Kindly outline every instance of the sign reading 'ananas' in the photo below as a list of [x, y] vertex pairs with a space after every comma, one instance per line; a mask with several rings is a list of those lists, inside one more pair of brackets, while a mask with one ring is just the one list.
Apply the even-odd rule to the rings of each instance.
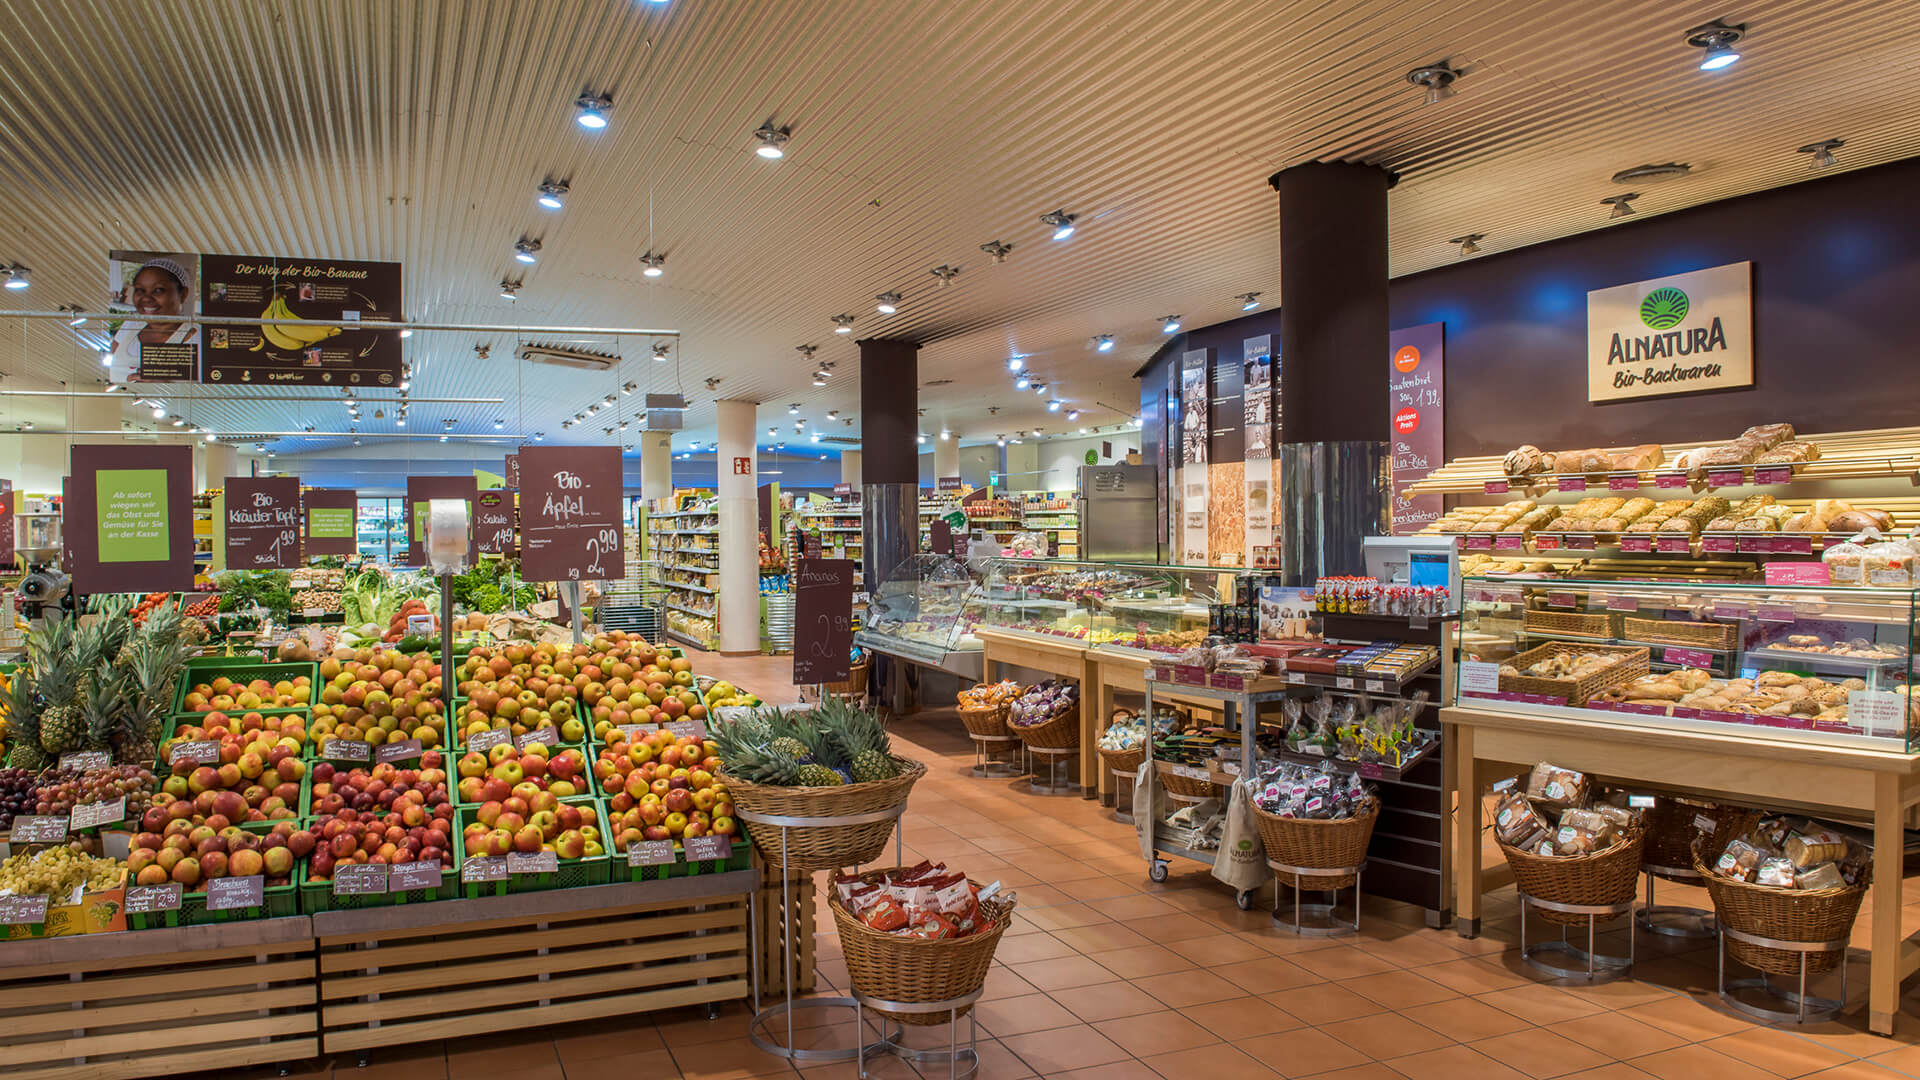
[[1737, 263], [1589, 292], [1588, 313], [1590, 402], [1752, 386], [1751, 263]]

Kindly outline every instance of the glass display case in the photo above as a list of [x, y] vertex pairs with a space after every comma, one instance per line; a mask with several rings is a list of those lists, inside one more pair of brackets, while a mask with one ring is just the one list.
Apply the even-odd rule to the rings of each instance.
[[1201, 643], [1208, 633], [1210, 604], [1233, 602], [1236, 571], [1215, 568], [1103, 562], [1047, 561], [994, 558], [985, 561], [982, 583], [969, 599], [965, 619], [977, 627], [1037, 636], [1050, 640], [1068, 639], [1092, 647], [1158, 655], [1178, 652]]
[[946, 555], [918, 554], [903, 560], [871, 595], [866, 614], [866, 628], [856, 634], [855, 643], [864, 648], [979, 680], [982, 668], [982, 644], [972, 633], [972, 622], [966, 611], [979, 582], [966, 563]]
[[1457, 702], [1464, 707], [1499, 708], [1632, 724], [1737, 732], [1751, 738], [1805, 740], [1913, 752], [1920, 747], [1920, 712], [1910, 697], [1916, 598], [1912, 589], [1822, 585], [1714, 584], [1643, 581], [1466, 577], [1462, 584], [1462, 621]]

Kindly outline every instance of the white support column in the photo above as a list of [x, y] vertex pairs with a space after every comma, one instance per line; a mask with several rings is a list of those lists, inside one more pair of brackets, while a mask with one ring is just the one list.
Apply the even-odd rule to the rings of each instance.
[[850, 485], [853, 492], [858, 495], [862, 489], [862, 452], [857, 450], [845, 450], [841, 456], [841, 482]]
[[667, 497], [672, 494], [672, 457], [670, 432], [645, 432], [640, 435], [641, 463], [641, 496], [649, 501]]
[[960, 476], [959, 456], [960, 449], [957, 437], [937, 438], [934, 442], [934, 479], [936, 488], [941, 477]]
[[215, 487], [224, 488], [228, 477], [241, 475], [238, 471], [238, 451], [231, 443], [205, 443], [201, 457], [203, 474], [199, 478], [199, 490]]
[[717, 402], [718, 416], [717, 494], [719, 567], [718, 624], [721, 651], [727, 653], [758, 653], [759, 646], [757, 453], [755, 439], [756, 402], [724, 400]]

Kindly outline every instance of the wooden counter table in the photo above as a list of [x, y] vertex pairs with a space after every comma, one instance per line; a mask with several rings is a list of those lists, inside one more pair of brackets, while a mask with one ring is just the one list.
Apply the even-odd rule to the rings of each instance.
[[1080, 781], [1084, 798], [1098, 797], [1099, 785], [1096, 779], [1100, 766], [1097, 750], [1097, 731], [1099, 719], [1093, 706], [1094, 669], [1091, 660], [1093, 652], [1077, 640], [976, 627], [974, 634], [983, 644], [983, 681], [991, 683], [1003, 677], [996, 665], [1026, 668], [1073, 680], [1081, 687]]
[[1908, 808], [1920, 802], [1920, 756], [1880, 750], [1768, 739], [1758, 728], [1751, 733], [1661, 729], [1628, 723], [1539, 715], [1470, 707], [1451, 707], [1439, 712], [1451, 746], [1455, 803], [1452, 821], [1458, 928], [1465, 937], [1478, 934], [1482, 891], [1482, 794], [1489, 782], [1545, 761], [1609, 779], [1742, 804], [1871, 823], [1874, 843], [1873, 882], [1870, 889], [1870, 1029], [1885, 1036], [1892, 1033], [1902, 979], [1920, 968], [1920, 943], [1906, 936], [1902, 927], [1904, 824]]

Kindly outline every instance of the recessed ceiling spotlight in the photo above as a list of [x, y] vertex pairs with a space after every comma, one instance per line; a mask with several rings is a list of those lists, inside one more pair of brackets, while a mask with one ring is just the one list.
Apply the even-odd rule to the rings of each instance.
[[1459, 254], [1463, 257], [1475, 255], [1480, 251], [1477, 241], [1485, 238], [1484, 234], [1472, 233], [1451, 239], [1447, 242], [1459, 246]]
[[899, 303], [904, 299], [900, 293], [888, 291], [876, 296], [876, 309], [880, 314], [891, 315], [897, 312]]
[[1406, 73], [1405, 78], [1408, 83], [1422, 87], [1425, 91], [1425, 103], [1431, 105], [1439, 103], [1455, 95], [1452, 84], [1463, 74], [1443, 61], [1439, 64], [1419, 67]]
[[1263, 294], [1257, 291], [1239, 294], [1236, 298], [1242, 301], [1241, 311], [1251, 311], [1260, 307], [1259, 297]]
[[10, 290], [23, 290], [28, 288], [30, 283], [28, 276], [29, 272], [25, 266], [15, 265], [0, 267], [0, 274], [5, 276], [4, 287]]
[[216, 433], [210, 429], [204, 432], [204, 440], [208, 442], [216, 441], [217, 437]]
[[1163, 325], [1162, 329], [1164, 334], [1172, 334], [1178, 332], [1181, 327], [1181, 319], [1179, 315], [1169, 315], [1163, 318]]
[[1845, 139], [1827, 139], [1800, 147], [1797, 152], [1811, 155], [1811, 168], [1817, 170], [1833, 166], [1836, 162], [1833, 151], [1845, 145]]
[[352, 439], [352, 445], [356, 447], [362, 445], [362, 441], [356, 437]]
[[1617, 219], [1632, 215], [1637, 212], [1629, 205], [1631, 201], [1640, 197], [1636, 191], [1622, 194], [1608, 196], [1600, 200], [1603, 204], [1610, 204], [1613, 208], [1608, 218]]
[[517, 282], [507, 279], [503, 279], [499, 287], [499, 294], [501, 298], [510, 302], [517, 300], [517, 292], [520, 286]]
[[522, 263], [531, 264], [537, 262], [537, 254], [541, 249], [541, 241], [524, 238], [513, 244], [514, 258]]
[[1023, 374], [1016, 378], [1015, 385], [1016, 389], [1024, 390], [1029, 388], [1032, 384], [1028, 376]]
[[548, 180], [538, 186], [536, 200], [539, 206], [553, 210], [561, 210], [564, 205], [564, 199], [570, 189], [567, 183], [559, 181]]
[[1109, 352], [1113, 350], [1114, 346], [1113, 335], [1099, 335], [1096, 339], [1096, 349], [1100, 352]]
[[849, 314], [831, 316], [831, 321], [836, 324], [835, 334], [850, 334], [855, 317]]
[[163, 405], [156, 402], [152, 409], [151, 414], [154, 419], [161, 419], [165, 418], [167, 414]]
[[1053, 229], [1052, 238], [1057, 241], [1068, 239], [1074, 232], [1077, 215], [1068, 213], [1062, 209], [1045, 214], [1040, 217], [1041, 221]]
[[649, 251], [641, 256], [638, 261], [642, 262], [644, 268], [642, 272], [644, 277], [657, 278], [664, 274], [664, 266], [665, 256], [661, 254], [656, 254]]
[[1008, 370], [1016, 372], [1020, 371], [1024, 365], [1024, 357], [1020, 355], [1016, 354], [1008, 359], [1007, 364]]
[[1048, 411], [1053, 412], [1059, 412], [1063, 404], [1057, 399], [1052, 399], [1047, 402]]
[[616, 428], [609, 426], [605, 428], [603, 433], [607, 436], [611, 436]]
[[943, 287], [950, 287], [954, 281], [962, 272], [959, 267], [944, 264], [931, 270], [930, 274], [940, 279]]
[[754, 132], [754, 137], [758, 143], [755, 149], [757, 155], [770, 160], [781, 159], [784, 155], [784, 147], [790, 139], [790, 129], [782, 127], [776, 127], [769, 121]]
[[580, 126], [592, 130], [604, 129], [608, 124], [612, 102], [610, 96], [584, 93], [575, 102], [577, 112], [576, 121]]
[[1745, 36], [1745, 24], [1731, 25], [1716, 21], [1686, 31], [1685, 41], [1690, 46], [1704, 50], [1698, 66], [1702, 71], [1716, 71], [1730, 66], [1740, 59], [1741, 55], [1733, 46]]
[[826, 418], [830, 420], [840, 419], [838, 410], [829, 410], [826, 414]]

